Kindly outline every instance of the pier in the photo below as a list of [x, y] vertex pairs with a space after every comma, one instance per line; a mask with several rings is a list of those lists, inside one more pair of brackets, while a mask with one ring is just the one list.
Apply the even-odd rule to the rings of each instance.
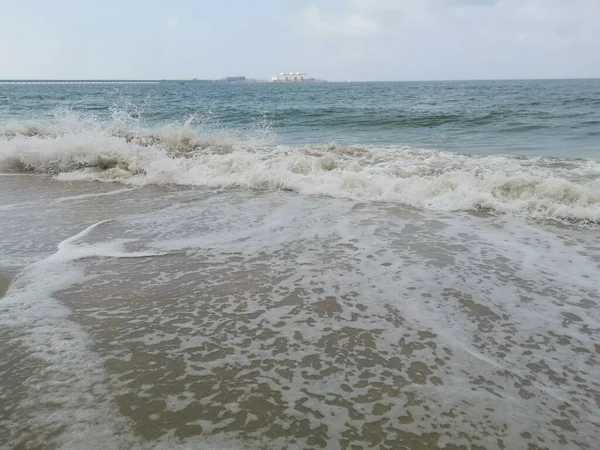
[[0, 84], [134, 84], [148, 84], [164, 82], [175, 82], [178, 80], [120, 80], [116, 79], [112, 80], [101, 79], [95, 80], [72, 80], [50, 79], [45, 80], [39, 79], [0, 79]]

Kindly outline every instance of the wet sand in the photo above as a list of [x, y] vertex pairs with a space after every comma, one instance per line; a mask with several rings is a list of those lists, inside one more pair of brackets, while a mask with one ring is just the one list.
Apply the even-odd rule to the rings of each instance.
[[[172, 448], [179, 445], [197, 448], [464, 449], [593, 449], [600, 432], [599, 299], [600, 240], [596, 229], [562, 227], [490, 215], [435, 213], [385, 204], [235, 191], [208, 191], [172, 188], [155, 188], [55, 202], [62, 194], [51, 195], [55, 208], [12, 208], [8, 228], [19, 245], [3, 242], [6, 267], [29, 259], [29, 250], [48, 262], [28, 264], [20, 269], [3, 310], [0, 379], [3, 407], [0, 446], [76, 448], [86, 442], [96, 448]], [[18, 214], [38, 217], [27, 227], [17, 227]], [[72, 241], [64, 241], [92, 224], [104, 220]], [[39, 180], [50, 193], [56, 182]], [[108, 185], [99, 183], [97, 194], [106, 194]]]
[[7, 277], [1, 274], [0, 275], [0, 298], [4, 296], [9, 287], [10, 281]]

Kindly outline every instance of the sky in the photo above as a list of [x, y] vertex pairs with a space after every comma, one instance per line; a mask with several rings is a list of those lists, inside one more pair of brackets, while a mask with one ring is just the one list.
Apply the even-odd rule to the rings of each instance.
[[242, 75], [254, 78], [269, 78], [283, 71], [302, 71], [313, 77], [336, 81], [358, 81], [600, 77], [600, 0], [168, 0], [53, 0], [0, 0], [0, 78], [73, 79], [89, 78], [170, 79], [186, 76], [213, 78]]

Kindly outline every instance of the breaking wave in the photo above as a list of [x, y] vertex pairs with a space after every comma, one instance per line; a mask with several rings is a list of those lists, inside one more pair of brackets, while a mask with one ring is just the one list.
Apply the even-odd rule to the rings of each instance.
[[395, 202], [436, 210], [482, 210], [577, 222], [600, 222], [600, 161], [578, 160], [536, 157], [482, 156], [396, 146], [343, 146], [335, 145], [289, 146], [277, 145], [268, 130], [261, 129], [245, 135], [208, 129], [192, 117], [185, 122], [152, 128], [142, 127], [139, 122], [116, 118], [107, 123], [65, 112], [49, 122], [33, 121], [0, 125], [0, 172], [47, 174], [62, 179], [117, 181], [131, 185], [174, 184], [271, 190], [287, 190], [305, 194]]

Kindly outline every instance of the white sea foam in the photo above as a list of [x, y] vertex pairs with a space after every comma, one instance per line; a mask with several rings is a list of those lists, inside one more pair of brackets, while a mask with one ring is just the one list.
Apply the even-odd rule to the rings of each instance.
[[115, 412], [116, 407], [103, 384], [105, 376], [102, 362], [91, 350], [92, 343], [90, 338], [78, 325], [67, 319], [71, 312], [53, 298], [55, 292], [87, 279], [82, 267], [75, 264], [78, 259], [94, 257], [133, 258], [157, 255], [149, 252], [125, 252], [124, 245], [129, 241], [123, 240], [93, 244], [80, 243], [92, 230], [105, 222], [99, 222], [60, 243], [56, 253], [23, 269], [13, 280], [0, 304], [0, 327], [28, 350], [22, 355], [21, 362], [32, 356], [41, 362], [43, 370], [38, 369], [25, 383], [29, 398], [11, 416], [12, 421], [5, 423], [6, 429], [16, 432], [23, 422], [22, 416], [26, 416], [32, 425], [48, 431], [61, 430], [59, 441], [54, 443], [63, 448], [79, 448], [90, 446], [97, 448], [115, 448], [130, 447], [132, 443], [129, 433], [122, 434], [128, 427], [127, 420]]
[[[503, 438], [506, 448], [522, 447], [528, 433], [544, 437], [547, 448], [561, 448], [551, 421], [562, 418], [556, 408], [564, 402], [576, 410], [567, 439], [581, 439], [583, 448], [595, 432], [597, 405], [586, 393], [599, 374], [593, 358], [595, 337], [586, 333], [597, 328], [597, 309], [583, 303], [598, 291], [597, 263], [587, 246], [520, 220], [497, 218], [478, 219], [462, 214], [417, 213], [411, 209], [327, 199], [285, 195], [249, 195], [239, 192], [206, 198], [202, 202], [173, 205], [157, 213], [126, 217], [127, 228], [148, 237], [150, 248], [187, 255], [163, 261], [153, 277], [126, 276], [122, 283], [129, 290], [148, 292], [147, 307], [108, 315], [111, 309], [91, 299], [106, 327], [122, 321], [113, 331], [126, 358], [143, 348], [149, 353], [169, 351], [169, 360], [154, 359], [180, 389], [165, 401], [163, 416], [185, 409], [191, 397], [206, 410], [214, 411], [210, 419], [200, 410], [186, 412], [187, 424], [200, 425], [205, 433], [218, 432], [231, 426], [232, 416], [243, 410], [249, 423], [254, 415], [249, 398], [273, 398], [285, 411], [262, 415], [261, 436], [280, 427], [288, 431], [296, 422], [307, 421], [311, 430], [327, 428], [327, 448], [346, 448], [336, 439], [367, 424], [386, 423], [417, 435], [446, 430], [437, 445], [469, 445], [468, 436], [479, 435], [484, 448], [498, 448], [494, 438]], [[401, 356], [403, 378], [410, 381], [405, 387], [385, 369], [396, 354]], [[149, 386], [139, 395], [140, 401], [164, 394], [158, 386]], [[129, 381], [137, 369], [125, 360], [122, 369]], [[390, 408], [382, 417], [374, 409], [378, 401]], [[430, 375], [430, 382], [419, 381], [418, 367]], [[400, 401], [386, 394], [401, 389]], [[402, 210], [389, 221], [385, 211]], [[235, 372], [235, 378], [222, 377], [223, 372]], [[185, 361], [174, 370], [171, 360]], [[411, 423], [393, 422], [407, 416]], [[265, 445], [258, 448], [282, 448], [287, 446]], [[129, 267], [133, 275], [141, 271], [138, 267]], [[544, 370], [529, 367], [539, 362]], [[212, 390], [198, 380], [215, 385]], [[568, 303], [582, 301], [582, 307]], [[574, 324], [563, 321], [572, 316]]]
[[[597, 429], [597, 407], [591, 394], [598, 378], [595, 351], [598, 314], [593, 302], [598, 292], [596, 234], [574, 228], [562, 235], [510, 218], [474, 218], [465, 214], [434, 213], [365, 202], [361, 204], [328, 198], [229, 191], [188, 202], [164, 201], [166, 208], [126, 214], [108, 223], [98, 223], [61, 243], [56, 254], [23, 270], [8, 292], [12, 315], [0, 315], [33, 334], [27, 341], [58, 375], [48, 397], [35, 388], [48, 386], [28, 382], [29, 397], [36, 406], [60, 397], [55, 416], [46, 416], [42, 407], [35, 419], [43, 432], [72, 417], [76, 418], [55, 445], [63, 447], [154, 448], [321, 448], [307, 439], [320, 432], [328, 449], [347, 448], [343, 440], [370, 433], [397, 444], [406, 432], [419, 437], [444, 430], [436, 445], [520, 448], [532, 442], [551, 449], [572, 445], [591, 446]], [[78, 284], [60, 297], [90, 334], [67, 319], [50, 293]], [[127, 419], [135, 423], [134, 429], [171, 430], [157, 441], [142, 441], [129, 430]], [[166, 252], [174, 252], [161, 260], [90, 259], [85, 262], [76, 260], [104, 256], [125, 257]], [[93, 388], [96, 401], [91, 408], [74, 395]], [[113, 242], [95, 242], [94, 226], [105, 235], [126, 238]], [[313, 434], [289, 443], [299, 423]], [[126, 244], [137, 237], [136, 249], [149, 249], [153, 252], [131, 253]], [[199, 435], [182, 442], [176, 437], [191, 431]], [[131, 396], [117, 408], [112, 398]], [[98, 337], [95, 347], [90, 336]]]
[[0, 172], [29, 172], [55, 175], [58, 179], [116, 181], [134, 185], [157, 184], [176, 184], [268, 190], [289, 190], [305, 194], [395, 202], [436, 210], [483, 210], [562, 220], [600, 222], [600, 162], [592, 160], [565, 160], [550, 158], [521, 158], [505, 156], [480, 156], [394, 146], [384, 147], [305, 146], [297, 147], [276, 145], [268, 138], [239, 139], [225, 133], [206, 133], [194, 126], [193, 121], [151, 129], [118, 118], [106, 125], [92, 119], [66, 114], [49, 123], [31, 122], [0, 127]]

